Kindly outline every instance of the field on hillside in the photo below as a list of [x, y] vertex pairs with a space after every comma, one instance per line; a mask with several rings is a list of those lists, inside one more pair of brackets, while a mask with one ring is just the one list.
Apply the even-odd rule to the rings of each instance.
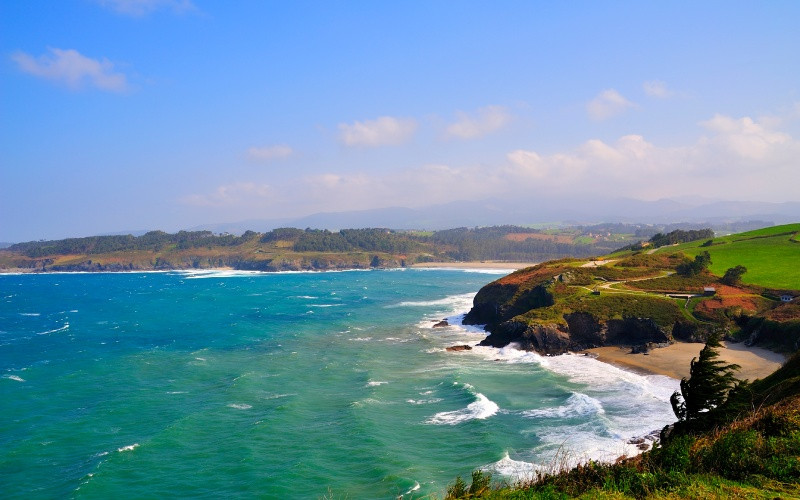
[[743, 265], [749, 270], [742, 278], [743, 283], [763, 286], [771, 288], [800, 290], [800, 242], [797, 237], [800, 232], [800, 224], [791, 224], [715, 238], [712, 245], [703, 247], [704, 241], [700, 241], [659, 248], [658, 253], [670, 253], [680, 250], [691, 257], [707, 250], [711, 256], [712, 263], [710, 269], [715, 275], [722, 276], [728, 268]]

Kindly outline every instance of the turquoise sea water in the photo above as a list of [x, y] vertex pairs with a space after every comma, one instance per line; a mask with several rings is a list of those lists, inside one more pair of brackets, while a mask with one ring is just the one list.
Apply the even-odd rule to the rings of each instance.
[[454, 269], [278, 274], [206, 272], [16, 275], [0, 275], [0, 489], [4, 498], [156, 498], [165, 496], [223, 498], [406, 498], [443, 493], [448, 483], [480, 466], [509, 481], [565, 459], [612, 458], [635, 449], [625, 442], [673, 421], [668, 397], [678, 384], [669, 378], [636, 375], [576, 354], [546, 358], [508, 348], [447, 352], [445, 346], [477, 342], [485, 334], [458, 326], [432, 329], [433, 320], [449, 317], [454, 324], [468, 308], [477, 289], [499, 276]]

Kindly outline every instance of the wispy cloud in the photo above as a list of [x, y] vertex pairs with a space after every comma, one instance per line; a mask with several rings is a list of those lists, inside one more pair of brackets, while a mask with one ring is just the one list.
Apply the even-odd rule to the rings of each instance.
[[630, 108], [634, 107], [635, 105], [613, 89], [608, 89], [603, 91], [596, 97], [587, 103], [586, 107], [588, 115], [594, 120], [601, 121], [620, 114]]
[[411, 139], [417, 128], [417, 122], [413, 119], [384, 116], [373, 120], [357, 121], [352, 124], [342, 123], [338, 125], [340, 142], [347, 146], [354, 147], [374, 147], [388, 145], [396, 145], [404, 143]]
[[121, 14], [137, 17], [144, 16], [160, 9], [171, 10], [176, 13], [183, 13], [197, 10], [191, 0], [96, 0], [100, 5], [113, 10]]
[[122, 92], [129, 88], [125, 74], [115, 71], [114, 64], [106, 59], [93, 59], [80, 54], [77, 50], [71, 49], [48, 48], [49, 53], [36, 58], [24, 52], [18, 52], [12, 55], [12, 58], [23, 72], [39, 77], [61, 83], [73, 89], [79, 89], [89, 85], [105, 91]]
[[252, 182], [239, 182], [218, 186], [211, 194], [193, 194], [185, 196], [180, 199], [182, 204], [201, 207], [219, 207], [252, 206], [262, 205], [266, 202], [273, 196], [275, 192], [269, 185]]
[[450, 137], [464, 139], [470, 139], [479, 138], [503, 128], [511, 121], [511, 115], [503, 106], [488, 106], [478, 110], [477, 116], [470, 115], [466, 113], [461, 112], [457, 114], [458, 120], [446, 127], [446, 135]]
[[643, 83], [643, 89], [646, 95], [656, 98], [661, 99], [667, 99], [671, 97], [675, 96], [675, 92], [668, 88], [665, 82], [656, 80], [651, 81], [647, 81]]
[[286, 145], [273, 145], [275, 146], [261, 147], [252, 147], [247, 150], [247, 158], [253, 161], [266, 162], [278, 159], [286, 158], [292, 155], [294, 151], [292, 148]]

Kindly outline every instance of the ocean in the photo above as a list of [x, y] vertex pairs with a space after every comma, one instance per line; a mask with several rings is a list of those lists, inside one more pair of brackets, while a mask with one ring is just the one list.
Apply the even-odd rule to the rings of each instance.
[[[155, 498], [168, 496], [206, 498], [412, 498], [433, 494], [441, 496], [459, 474], [467, 480], [472, 470], [483, 467], [497, 479], [512, 482], [558, 464], [637, 453], [629, 441], [674, 421], [668, 398], [679, 384], [671, 378], [634, 374], [580, 355], [545, 357], [515, 349], [480, 347], [458, 353], [444, 350], [448, 346], [477, 343], [485, 334], [478, 328], [459, 325], [479, 288], [500, 276], [489, 271], [405, 269], [391, 270], [267, 274], [225, 271], [142, 273], [0, 275], [0, 489], [4, 498]], [[433, 329], [434, 322], [446, 317], [452, 326]]]

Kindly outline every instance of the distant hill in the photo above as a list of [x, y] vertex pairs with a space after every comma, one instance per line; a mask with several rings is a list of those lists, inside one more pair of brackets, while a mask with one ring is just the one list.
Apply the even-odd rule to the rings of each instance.
[[644, 201], [625, 198], [610, 198], [597, 195], [588, 195], [593, 202], [586, 208], [579, 208], [572, 199], [560, 197], [520, 199], [493, 199], [460, 201], [417, 208], [392, 207], [377, 209], [313, 214], [301, 217], [272, 219], [252, 219], [236, 222], [198, 225], [190, 229], [240, 234], [247, 230], [266, 231], [279, 227], [292, 227], [336, 230], [355, 227], [389, 227], [396, 229], [440, 230], [449, 228], [503, 225], [555, 225], [570, 226], [612, 222], [663, 224], [683, 222], [727, 232], [736, 232], [774, 224], [783, 224], [800, 220], [800, 202], [775, 203], [698, 200], [681, 201], [669, 200]]

